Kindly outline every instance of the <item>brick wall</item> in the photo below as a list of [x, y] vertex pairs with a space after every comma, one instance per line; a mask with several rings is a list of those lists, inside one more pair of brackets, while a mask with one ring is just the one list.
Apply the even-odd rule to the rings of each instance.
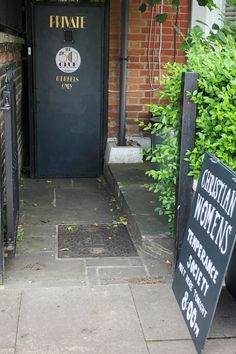
[[[155, 20], [155, 16], [160, 10], [159, 5], [143, 14], [138, 11], [140, 0], [130, 0], [129, 17], [128, 54], [127, 96], [126, 119], [126, 124], [127, 136], [134, 136], [142, 135], [142, 132], [134, 121], [137, 118], [147, 120], [149, 116], [148, 104], [156, 102], [155, 92], [158, 88], [158, 84], [155, 80], [163, 71], [163, 69], [159, 70], [159, 64], [163, 64], [169, 61], [185, 62], [184, 52], [178, 49], [182, 40], [179, 36], [175, 36], [175, 32], [173, 28], [173, 23], [177, 24], [180, 28], [182, 33], [185, 34], [188, 28], [188, 0], [180, 0], [181, 5], [177, 19], [175, 10], [161, 29], [159, 24]], [[110, 32], [109, 43], [110, 47], [109, 58], [109, 96], [108, 119], [108, 133], [109, 137], [116, 137], [118, 132], [119, 100], [120, 46], [120, 1], [114, 0], [110, 0]]]
[[[22, 61], [22, 50], [24, 43], [21, 38], [6, 34], [0, 32], [0, 106], [4, 105], [3, 104], [2, 95], [5, 88], [5, 76], [6, 70], [11, 64], [13, 67], [14, 79], [16, 86], [16, 104], [17, 126], [18, 147], [19, 165], [19, 171], [20, 171], [22, 163], [23, 148], [22, 129], [22, 90], [23, 84]], [[3, 113], [4, 112], [0, 111], [0, 134], [2, 166], [3, 180], [5, 182], [5, 151], [4, 128], [4, 124]]]

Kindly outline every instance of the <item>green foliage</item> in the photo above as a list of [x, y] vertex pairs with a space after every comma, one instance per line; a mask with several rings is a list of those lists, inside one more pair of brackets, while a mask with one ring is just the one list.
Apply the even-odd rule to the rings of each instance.
[[236, 170], [236, 74], [236, 46], [235, 41], [230, 35], [224, 39], [224, 43], [208, 41], [201, 45], [196, 45], [188, 51], [188, 71], [194, 71], [199, 73], [199, 89], [194, 94], [192, 99], [197, 105], [198, 109], [196, 137], [196, 145], [193, 151], [188, 153], [188, 159], [191, 170], [190, 175], [198, 178], [203, 156], [208, 151], [216, 156], [232, 169]]
[[196, 138], [194, 151], [189, 151], [186, 158], [190, 166], [190, 175], [197, 178], [199, 174], [205, 152], [211, 152], [234, 170], [236, 170], [236, 59], [236, 43], [233, 37], [229, 35], [225, 37], [223, 42], [212, 38], [206, 40], [201, 37], [198, 30], [190, 35], [192, 45], [187, 52], [187, 60], [186, 64], [171, 63], [166, 66], [166, 73], [161, 84], [163, 88], [158, 96], [159, 104], [151, 105], [150, 109], [153, 115], [161, 117], [161, 123], [147, 124], [139, 123], [146, 130], [150, 130], [152, 134], [157, 134], [163, 139], [163, 143], [156, 146], [154, 151], [149, 150], [147, 159], [159, 164], [159, 170], [148, 171], [148, 175], [152, 176], [154, 182], [147, 187], [158, 194], [162, 206], [156, 210], [161, 214], [167, 215], [170, 226], [173, 230], [173, 224], [175, 213], [175, 199], [178, 150], [178, 142], [180, 126], [180, 111], [181, 77], [183, 72], [199, 72], [199, 87], [192, 97], [198, 108], [196, 127]]
[[18, 241], [22, 241], [24, 237], [24, 229], [22, 225], [19, 225], [17, 231], [16, 240]]
[[[144, 12], [148, 9], [148, 6], [152, 6], [151, 7], [161, 3], [161, 0], [145, 0], [147, 1], [143, 1], [139, 7], [139, 11]], [[180, 0], [174, 0], [168, 1], [170, 0], [164, 0], [165, 7], [168, 7], [170, 12], [174, 9], [178, 9], [180, 6]], [[215, 8], [216, 7], [213, 0], [197, 0], [199, 6], [205, 6], [209, 8], [211, 10]], [[158, 13], [156, 17], [156, 21], [160, 23], [164, 23], [168, 17], [168, 13]], [[236, 0], [231, 0], [232, 2], [236, 2]]]

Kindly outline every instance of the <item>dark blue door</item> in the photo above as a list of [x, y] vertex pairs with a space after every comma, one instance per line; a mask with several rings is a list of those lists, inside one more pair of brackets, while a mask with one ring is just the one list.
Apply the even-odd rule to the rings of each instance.
[[34, 12], [35, 34], [34, 53], [35, 85], [35, 145], [36, 177], [92, 177], [97, 176], [102, 172], [103, 120], [103, 66], [104, 10], [102, 6], [75, 6], [35, 5]]

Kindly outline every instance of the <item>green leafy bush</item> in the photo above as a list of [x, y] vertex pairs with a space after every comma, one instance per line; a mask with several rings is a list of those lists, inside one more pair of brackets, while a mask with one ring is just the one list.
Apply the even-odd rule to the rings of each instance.
[[153, 177], [154, 182], [147, 187], [158, 194], [162, 206], [156, 210], [161, 214], [167, 215], [170, 227], [172, 230], [175, 213], [175, 200], [178, 147], [178, 142], [180, 127], [180, 113], [181, 77], [183, 72], [199, 72], [199, 88], [194, 93], [192, 99], [197, 105], [196, 138], [194, 151], [189, 151], [186, 158], [190, 166], [190, 175], [197, 178], [199, 174], [205, 152], [211, 152], [234, 170], [236, 169], [236, 44], [234, 38], [229, 35], [219, 41], [217, 38], [205, 40], [198, 34], [192, 41], [192, 46], [187, 51], [187, 63], [182, 65], [174, 63], [168, 64], [161, 84], [163, 88], [157, 99], [161, 103], [149, 106], [153, 116], [160, 116], [161, 123], [149, 124], [145, 125], [140, 122], [144, 129], [161, 136], [163, 140], [162, 144], [156, 146], [154, 152], [149, 149], [147, 159], [159, 164], [159, 169], [146, 172]]

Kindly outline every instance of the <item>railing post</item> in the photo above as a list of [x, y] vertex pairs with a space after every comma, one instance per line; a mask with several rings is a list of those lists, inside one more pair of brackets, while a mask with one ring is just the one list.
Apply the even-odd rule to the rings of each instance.
[[182, 79], [182, 95], [181, 108], [182, 112], [181, 123], [181, 129], [179, 145], [180, 156], [179, 157], [179, 165], [177, 169], [179, 172], [177, 178], [176, 201], [176, 214], [175, 237], [175, 257], [177, 262], [182, 244], [185, 230], [188, 219], [192, 198], [192, 191], [193, 179], [188, 176], [189, 170], [188, 163], [184, 161], [187, 150], [191, 150], [194, 148], [195, 138], [195, 130], [196, 114], [197, 110], [196, 105], [191, 99], [191, 93], [195, 91], [198, 87], [198, 73], [184, 73]]
[[[3, 213], [2, 206], [2, 176], [0, 172], [0, 285], [2, 285], [4, 281], [4, 239], [2, 221], [2, 217]], [[1, 167], [1, 163], [0, 165]]]
[[5, 138], [5, 153], [6, 175], [6, 192], [7, 214], [7, 240], [5, 249], [10, 255], [14, 255], [15, 251], [16, 237], [18, 224], [19, 210], [19, 203], [18, 158], [17, 137], [16, 114], [15, 85], [13, 79], [13, 72], [11, 68], [7, 71], [6, 80], [6, 89], [3, 93], [4, 108], [3, 106], [4, 114]]

